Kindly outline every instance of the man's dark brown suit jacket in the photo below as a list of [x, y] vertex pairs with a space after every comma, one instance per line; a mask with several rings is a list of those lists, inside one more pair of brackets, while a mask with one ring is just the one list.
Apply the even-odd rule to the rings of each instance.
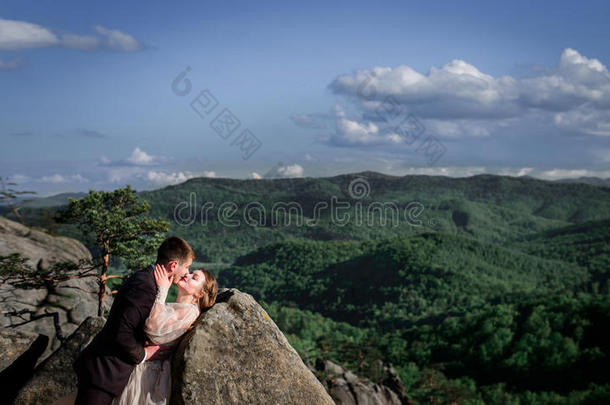
[[153, 265], [145, 269], [136, 272], [123, 283], [115, 297], [105, 325], [88, 346], [81, 352], [74, 365], [79, 381], [79, 390], [88, 386], [95, 387], [119, 396], [128, 382], [129, 377], [135, 366], [143, 360], [145, 355], [144, 346], [146, 339], [144, 331], [144, 325], [155, 301], [157, 290], [153, 272]]

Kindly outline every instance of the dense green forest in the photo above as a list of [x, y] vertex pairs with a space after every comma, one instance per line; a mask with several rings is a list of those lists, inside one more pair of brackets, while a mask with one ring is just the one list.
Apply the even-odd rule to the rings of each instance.
[[392, 362], [410, 389], [411, 396], [424, 402], [432, 395], [442, 402], [457, 398], [465, 402], [507, 403], [511, 401], [554, 403], [561, 401], [568, 403], [610, 394], [610, 371], [607, 367], [610, 357], [610, 296], [607, 291], [590, 291], [590, 269], [572, 262], [544, 258], [454, 235], [431, 233], [405, 238], [393, 238], [374, 242], [284, 242], [267, 246], [238, 259], [234, 266], [219, 271], [220, 282], [248, 291], [268, 304], [269, 313], [304, 356], [312, 359], [330, 357], [364, 374], [377, 358]]
[[[138, 194], [152, 205], [149, 215], [171, 221], [171, 233], [184, 237], [196, 248], [199, 264], [211, 268], [222, 286], [234, 287], [253, 295], [263, 306], [304, 359], [331, 359], [375, 381], [373, 365], [377, 359], [392, 363], [405, 383], [409, 397], [417, 403], [555, 404], [610, 403], [610, 204], [610, 188], [591, 184], [550, 182], [531, 178], [488, 175], [459, 178], [435, 176], [391, 176], [366, 172], [325, 178], [249, 180], [197, 178], [178, 185]], [[53, 232], [79, 237], [77, 230], [53, 221], [54, 211], [62, 208], [43, 203], [20, 211], [29, 224], [53, 228]], [[313, 225], [306, 222], [315, 217], [315, 204], [334, 200], [347, 203], [350, 220], [341, 223], [327, 211], [321, 213]], [[393, 225], [391, 211], [375, 211], [371, 221], [357, 222], [359, 209], [387, 202], [398, 208], [402, 219]], [[365, 178], [368, 191], [363, 197], [350, 194], [350, 183]], [[302, 211], [279, 211], [274, 219], [273, 206], [278, 203], [296, 203]], [[242, 213], [254, 201], [259, 208], [246, 224]], [[223, 215], [221, 219], [216, 211], [227, 202], [234, 203]]]

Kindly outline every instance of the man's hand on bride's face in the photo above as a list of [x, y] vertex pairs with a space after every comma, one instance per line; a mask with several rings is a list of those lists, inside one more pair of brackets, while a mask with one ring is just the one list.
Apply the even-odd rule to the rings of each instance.
[[171, 286], [172, 280], [170, 276], [164, 266], [157, 264], [155, 266], [154, 275], [156, 283], [158, 287], [163, 287], [168, 288]]

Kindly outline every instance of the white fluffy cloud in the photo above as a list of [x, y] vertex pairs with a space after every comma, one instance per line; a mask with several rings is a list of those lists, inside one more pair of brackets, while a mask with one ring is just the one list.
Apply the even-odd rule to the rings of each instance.
[[150, 165], [154, 163], [155, 158], [151, 155], [150, 155], [143, 151], [137, 146], [132, 153], [127, 159], [128, 162], [137, 165]]
[[600, 170], [578, 169], [563, 169], [555, 168], [557, 169], [543, 170], [539, 171], [535, 176], [536, 177], [549, 180], [554, 180], [566, 178], [593, 177], [606, 178], [610, 178], [610, 170]]
[[[265, 178], [282, 178], [303, 177], [304, 170], [303, 167], [297, 164], [287, 165], [281, 164], [283, 163], [279, 163], [262, 176]], [[256, 172], [251, 175], [257, 174]]]
[[23, 21], [0, 19], [0, 50], [14, 50], [28, 48], [46, 47], [58, 45], [61, 41], [49, 30], [39, 25]]
[[184, 171], [167, 173], [160, 171], [148, 171], [146, 174], [146, 180], [150, 181], [157, 185], [165, 185], [176, 184], [184, 182], [189, 179], [197, 177], [202, 177], [215, 178], [217, 174], [213, 171], [205, 171], [201, 174], [196, 174], [189, 171]]
[[[400, 119], [412, 114], [424, 121], [429, 133], [443, 137], [482, 136], [494, 135], [499, 129], [508, 128], [515, 123], [531, 120], [545, 124], [549, 130], [553, 128], [586, 134], [602, 136], [610, 136], [610, 75], [607, 68], [599, 60], [585, 57], [573, 49], [567, 48], [561, 54], [558, 65], [549, 72], [534, 77], [519, 79], [508, 76], [494, 77], [479, 70], [474, 66], [462, 60], [454, 60], [441, 67], [433, 67], [424, 75], [407, 66], [377, 67], [339, 76], [328, 86], [334, 93], [343, 96], [354, 103], [362, 114], [362, 119], [338, 122], [337, 131], [327, 141], [337, 144], [349, 145], [355, 143], [366, 145], [380, 138], [385, 128], [395, 126], [391, 119]], [[390, 144], [392, 139], [385, 137]]]
[[529, 175], [534, 172], [535, 169], [531, 167], [524, 167], [520, 168], [506, 168], [498, 170], [497, 174], [503, 175], [514, 176], [520, 177], [518, 176], [524, 176]]
[[419, 116], [426, 118], [502, 118], [521, 115], [529, 109], [534, 108], [550, 111], [566, 111], [591, 102], [595, 107], [610, 108], [610, 76], [606, 67], [596, 59], [590, 59], [581, 55], [575, 50], [568, 48], [562, 53], [558, 66], [553, 73], [520, 80], [508, 76], [494, 77], [480, 71], [474, 66], [462, 60], [454, 60], [440, 68], [432, 67], [427, 74], [420, 74], [408, 66], [388, 67], [375, 67], [369, 70], [359, 70], [351, 75], [340, 75], [328, 86], [336, 93], [356, 98], [365, 109], [377, 109], [389, 95], [402, 105], [417, 110]]
[[361, 146], [387, 144], [400, 144], [405, 143], [404, 137], [396, 133], [393, 128], [387, 128], [369, 120], [358, 121], [357, 119], [348, 117], [342, 107], [338, 105], [335, 108], [333, 120], [335, 125], [335, 132], [329, 136], [328, 135], [319, 137], [322, 142], [344, 146]]
[[59, 46], [69, 48], [85, 50], [92, 50], [105, 48], [117, 51], [130, 52], [142, 50], [144, 46], [136, 39], [132, 36], [123, 32], [106, 28], [98, 25], [95, 29], [97, 36], [86, 35], [84, 36], [71, 33], [56, 34], [51, 30], [40, 25], [24, 21], [4, 19], [0, 18], [0, 50], [13, 50]]
[[471, 176], [486, 173], [486, 167], [470, 166], [457, 166], [455, 167], [415, 167], [407, 168], [404, 174], [409, 175], [429, 175], [433, 176], [438, 175], [438, 176], [461, 177]]
[[155, 185], [165, 185], [181, 183], [191, 178], [198, 177], [206, 177], [213, 178], [217, 177], [216, 171], [206, 170], [199, 172], [193, 172], [185, 170], [176, 170], [175, 165], [173, 171], [169, 171], [167, 167], [172, 167], [173, 159], [163, 156], [149, 154], [137, 146], [127, 158], [118, 160], [112, 160], [105, 156], [101, 156], [98, 165], [104, 167], [107, 175], [107, 181], [114, 184], [119, 183], [132, 182], [141, 183], [147, 186], [151, 183]]
[[278, 174], [282, 177], [301, 177], [303, 176], [304, 168], [297, 164], [292, 164], [294, 165], [290, 165], [278, 168]]
[[387, 67], [375, 67], [370, 70], [358, 70], [352, 75], [342, 75], [335, 79], [329, 86], [333, 92], [356, 99], [365, 110], [376, 111], [390, 95], [402, 106], [420, 107], [417, 115], [426, 118], [479, 118], [490, 117], [497, 118], [513, 116], [518, 112], [513, 102], [519, 97], [515, 89], [515, 80], [507, 76], [496, 78], [481, 72], [473, 66], [461, 60], [454, 60], [440, 68], [432, 67], [427, 75], [420, 74], [409, 66]]
[[178, 172], [166, 173], [158, 171], [149, 171], [146, 176], [146, 179], [158, 185], [163, 185], [176, 184], [181, 183], [187, 180], [196, 176], [189, 172]]
[[604, 111], [580, 107], [570, 111], [556, 113], [553, 118], [555, 125], [560, 128], [593, 135], [604, 136], [610, 136], [610, 110]]
[[107, 48], [119, 51], [130, 52], [141, 50], [143, 48], [142, 44], [138, 41], [132, 36], [117, 30], [112, 30], [98, 25], [95, 27], [96, 33], [97, 32], [104, 37], [103, 43]]

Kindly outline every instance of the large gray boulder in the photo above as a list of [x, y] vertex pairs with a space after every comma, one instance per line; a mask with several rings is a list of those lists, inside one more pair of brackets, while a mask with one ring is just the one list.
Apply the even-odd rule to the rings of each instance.
[[[89, 293], [97, 291], [98, 285], [95, 278], [83, 278], [60, 283], [55, 289], [19, 289], [9, 285], [0, 285], [0, 327], [14, 329], [48, 336], [50, 340], [47, 348], [43, 354], [41, 361], [60, 346], [59, 336], [65, 337], [72, 333], [86, 317], [97, 314], [97, 295]], [[38, 266], [50, 266], [56, 263], [67, 261], [77, 262], [81, 259], [91, 259], [90, 253], [84, 245], [75, 239], [61, 236], [55, 236], [33, 229], [0, 216], [0, 255], [8, 255], [12, 253], [19, 253], [28, 259], [28, 264], [34, 268]], [[106, 303], [109, 309], [112, 300], [108, 295]]]
[[80, 242], [72, 238], [61, 236], [54, 236], [39, 230], [33, 229], [16, 222], [0, 216], [0, 254], [6, 254], [14, 252], [19, 252], [24, 256], [30, 259], [29, 265], [35, 266], [42, 257], [47, 263], [54, 263], [82, 258], [91, 258], [90, 254], [87, 248]]
[[222, 289], [219, 294], [216, 304], [202, 315], [198, 324], [181, 342], [174, 356], [172, 371], [172, 404], [312, 404], [321, 405], [334, 403], [320, 382], [307, 367], [274, 322], [252, 296], [234, 289]]
[[73, 369], [72, 365], [80, 352], [104, 326], [106, 320], [101, 317], [88, 317], [63, 344], [60, 348], [38, 366], [32, 377], [19, 392], [14, 402], [15, 405], [52, 404], [55, 400], [77, 391], [77, 377]]

